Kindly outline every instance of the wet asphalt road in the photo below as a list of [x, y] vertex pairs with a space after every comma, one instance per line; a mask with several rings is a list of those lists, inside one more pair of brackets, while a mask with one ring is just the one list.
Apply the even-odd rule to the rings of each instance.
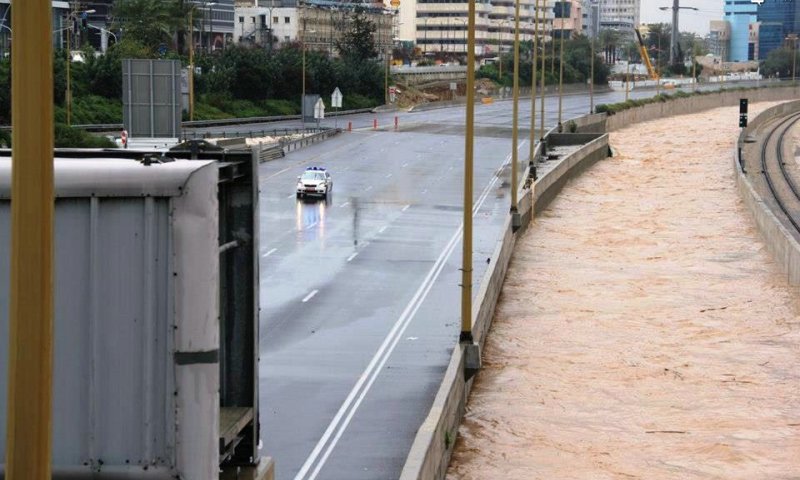
[[[418, 428], [428, 412], [460, 330], [460, 277], [464, 106], [422, 112], [351, 116], [354, 131], [295, 152], [260, 167], [261, 213], [261, 338], [260, 387], [262, 454], [275, 458], [277, 479], [397, 479]], [[477, 290], [509, 208], [511, 101], [476, 106], [475, 173], [475, 223], [473, 293]], [[333, 176], [334, 188], [328, 200], [296, 200], [294, 193], [296, 178], [306, 166], [326, 166]], [[565, 96], [563, 121], [589, 112], [589, 96]], [[557, 97], [546, 100], [546, 128], [557, 123]], [[397, 114], [401, 130], [372, 131], [372, 118], [388, 125]], [[595, 95], [595, 104], [624, 100], [624, 91]], [[520, 101], [520, 127], [530, 125], [530, 99]], [[527, 162], [527, 130], [520, 133], [519, 163]]]

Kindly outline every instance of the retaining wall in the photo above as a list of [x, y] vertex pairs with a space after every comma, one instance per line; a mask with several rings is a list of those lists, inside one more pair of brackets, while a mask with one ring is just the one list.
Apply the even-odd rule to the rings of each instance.
[[[608, 116], [606, 120], [606, 131], [611, 132], [634, 123], [656, 119], [664, 117], [694, 113], [718, 107], [738, 105], [741, 98], [748, 98], [750, 102], [787, 100], [800, 97], [800, 87], [778, 87], [736, 90], [727, 90], [722, 92], [674, 99], [664, 102], [653, 103], [630, 109]], [[732, 122], [739, 119], [731, 119]]]
[[800, 285], [800, 244], [793, 235], [774, 214], [755, 189], [742, 168], [742, 161], [740, 157], [745, 138], [763, 124], [772, 119], [793, 112], [800, 112], [800, 100], [781, 104], [766, 110], [750, 122], [747, 128], [742, 131], [739, 137], [736, 150], [733, 156], [733, 162], [736, 173], [737, 188], [741, 197], [753, 216], [759, 231], [768, 249], [775, 259], [791, 285]]

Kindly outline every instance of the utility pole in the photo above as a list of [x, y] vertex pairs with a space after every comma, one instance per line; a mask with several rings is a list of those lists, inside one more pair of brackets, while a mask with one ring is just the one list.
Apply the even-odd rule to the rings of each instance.
[[678, 18], [679, 4], [679, 0], [673, 0], [672, 15], [671, 45], [670, 48], [670, 65], [674, 65], [678, 60], [678, 41], [679, 37]]
[[14, 27], [11, 78], [13, 128], [12, 132], [11, 213], [9, 313], [8, 320], [8, 376], [6, 416], [5, 480], [49, 480], [51, 476], [52, 438], [53, 319], [54, 313], [53, 275], [54, 261], [53, 232], [54, 218], [52, 5], [50, 0], [26, 0], [15, 3], [12, 12], [12, 23]]
[[669, 64], [674, 65], [682, 60], [679, 56], [678, 48], [679, 42], [679, 17], [678, 13], [680, 9], [699, 10], [694, 7], [681, 7], [679, 3], [681, 0], [673, 0], [673, 7], [659, 7], [660, 10], [665, 10], [672, 9], [672, 19], [670, 49]]

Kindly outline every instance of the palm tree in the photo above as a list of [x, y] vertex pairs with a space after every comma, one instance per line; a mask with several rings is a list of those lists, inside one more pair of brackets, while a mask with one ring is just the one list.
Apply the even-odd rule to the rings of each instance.
[[600, 43], [603, 48], [605, 62], [608, 64], [614, 64], [617, 59], [617, 46], [620, 40], [621, 35], [619, 31], [611, 29], [605, 29], [600, 31]]

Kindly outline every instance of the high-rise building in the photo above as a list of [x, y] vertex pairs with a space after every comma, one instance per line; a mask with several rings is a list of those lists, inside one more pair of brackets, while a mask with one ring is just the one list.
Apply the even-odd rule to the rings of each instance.
[[583, 34], [590, 38], [597, 38], [600, 30], [600, 0], [582, 0], [583, 7], [582, 8], [582, 28]]
[[[424, 53], [447, 52], [463, 55], [467, 50], [468, 3], [443, 0], [401, 0], [399, 36], [401, 40], [412, 39]], [[490, 55], [511, 50], [514, 40], [515, 12], [515, 0], [478, 0], [476, 4], [475, 30], [476, 42], [476, 55]], [[532, 40], [534, 28], [536, 6], [537, 0], [520, 0], [520, 40]], [[540, 33], [552, 30], [553, 6], [556, 2], [552, 0], [540, 0]], [[410, 23], [405, 19], [410, 9], [414, 12]]]
[[556, 1], [554, 7], [553, 33], [556, 38], [560, 38], [562, 35], [566, 38], [571, 38], [583, 32], [582, 29], [583, 16], [582, 9], [582, 2], [578, 1]]
[[764, 59], [772, 51], [782, 46], [790, 34], [800, 34], [800, 15], [798, 11], [800, 7], [800, 2], [793, 0], [764, 0], [757, 9], [758, 31], [758, 59]]
[[600, 29], [611, 29], [633, 33], [633, 29], [638, 27], [640, 23], [640, 0], [600, 0]]
[[710, 31], [708, 37], [708, 48], [710, 53], [723, 61], [727, 61], [729, 57], [729, 52], [728, 52], [730, 37], [730, 24], [726, 21], [715, 20], [710, 22]]
[[756, 43], [751, 40], [751, 23], [757, 22], [758, 5], [748, 0], [725, 0], [724, 11], [724, 17], [730, 26], [730, 34], [729, 57], [725, 61], [739, 62], [757, 59], [756, 52]]

